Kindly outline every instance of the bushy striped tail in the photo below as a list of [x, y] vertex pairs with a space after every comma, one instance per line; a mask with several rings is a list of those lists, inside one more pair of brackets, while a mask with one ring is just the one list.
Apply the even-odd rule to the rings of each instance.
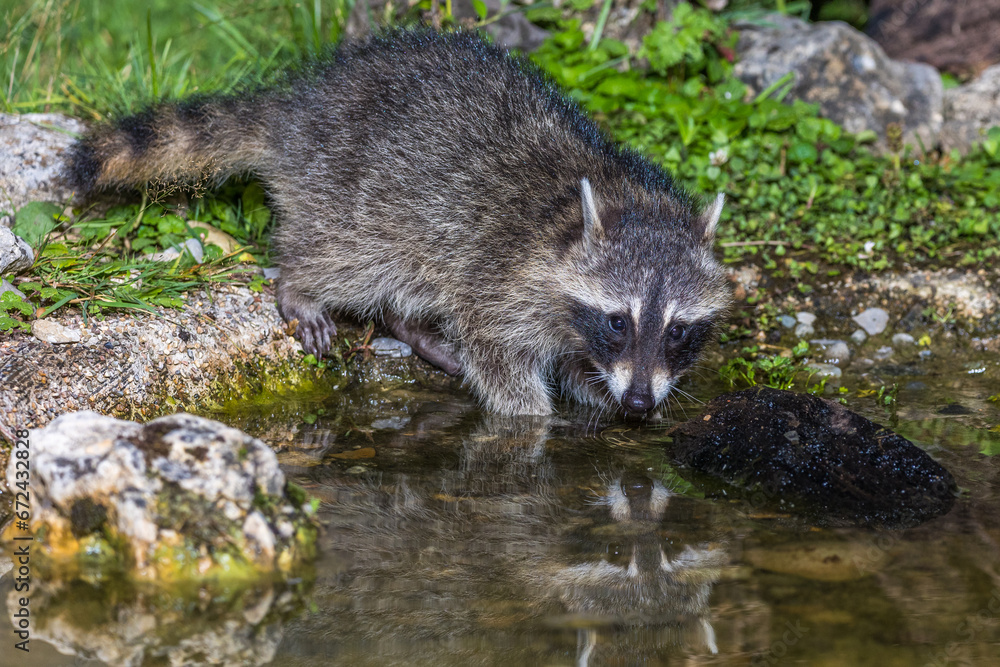
[[265, 159], [266, 143], [263, 123], [248, 103], [230, 98], [159, 105], [148, 110], [95, 128], [71, 147], [66, 168], [66, 180], [79, 196], [105, 190], [121, 190], [149, 184], [156, 186], [186, 185], [195, 186], [219, 183], [230, 175], [254, 170]]

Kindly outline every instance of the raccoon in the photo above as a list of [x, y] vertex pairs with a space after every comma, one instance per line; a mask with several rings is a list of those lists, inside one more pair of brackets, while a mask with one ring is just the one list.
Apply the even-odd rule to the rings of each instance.
[[254, 173], [266, 189], [278, 220], [272, 239], [281, 271], [277, 289], [278, 307], [307, 351], [319, 356], [328, 350], [336, 332], [332, 312], [380, 318], [423, 358], [464, 379], [486, 410], [506, 415], [550, 415], [557, 392], [587, 404], [645, 414], [665, 399], [707, 342], [730, 300], [726, 279], [711, 250], [723, 200], [721, 195], [701, 212], [667, 172], [630, 149], [615, 144], [531, 62], [493, 46], [475, 33], [415, 29], [393, 31], [342, 46], [268, 89], [160, 105], [93, 130], [72, 149], [67, 177], [80, 193], [131, 188], [147, 183], [219, 181], [233, 174]]

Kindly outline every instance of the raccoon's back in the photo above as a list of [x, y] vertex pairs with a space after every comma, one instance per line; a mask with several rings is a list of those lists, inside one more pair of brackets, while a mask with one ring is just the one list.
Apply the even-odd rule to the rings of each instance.
[[[446, 244], [459, 231], [466, 242], [474, 242], [480, 234], [489, 235], [491, 244], [525, 240], [523, 236], [553, 233], [544, 224], [578, 199], [579, 178], [625, 177], [629, 160], [534, 66], [487, 43], [474, 34], [421, 30], [393, 32], [339, 48], [330, 62], [316, 67], [295, 84], [281, 123], [270, 123], [276, 158], [270, 179], [278, 190], [292, 194], [302, 189], [301, 174], [312, 174], [307, 206], [325, 203], [341, 212], [347, 207], [355, 212], [345, 224], [374, 225], [390, 237], [400, 219], [425, 222], [425, 230]], [[653, 181], [665, 176], [662, 171], [652, 168]]]

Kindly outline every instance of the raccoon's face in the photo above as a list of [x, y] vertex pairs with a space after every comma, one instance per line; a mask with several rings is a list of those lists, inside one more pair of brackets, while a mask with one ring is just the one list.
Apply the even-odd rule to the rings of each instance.
[[584, 340], [587, 355], [608, 393], [628, 412], [638, 414], [648, 412], [667, 397], [676, 382], [696, 361], [715, 330], [714, 313], [676, 301], [653, 298], [647, 301], [636, 300], [627, 308], [605, 310], [577, 302], [573, 325]]
[[588, 183], [582, 187], [586, 225], [582, 247], [587, 259], [580, 264], [580, 279], [569, 289], [571, 326], [582, 341], [583, 351], [592, 368], [587, 382], [598, 385], [630, 414], [642, 414], [651, 410], [668, 396], [680, 377], [695, 363], [706, 344], [714, 337], [717, 321], [727, 311], [730, 297], [726, 281], [711, 251], [715, 225], [722, 203], [720, 198], [702, 217], [683, 225], [650, 224], [647, 212], [611, 213], [603, 227], [598, 219]]

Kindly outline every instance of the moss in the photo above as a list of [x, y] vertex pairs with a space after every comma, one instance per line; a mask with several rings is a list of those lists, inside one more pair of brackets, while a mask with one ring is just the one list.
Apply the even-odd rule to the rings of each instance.
[[285, 493], [292, 505], [297, 508], [302, 508], [308, 500], [308, 494], [300, 485], [290, 481], [285, 484]]

